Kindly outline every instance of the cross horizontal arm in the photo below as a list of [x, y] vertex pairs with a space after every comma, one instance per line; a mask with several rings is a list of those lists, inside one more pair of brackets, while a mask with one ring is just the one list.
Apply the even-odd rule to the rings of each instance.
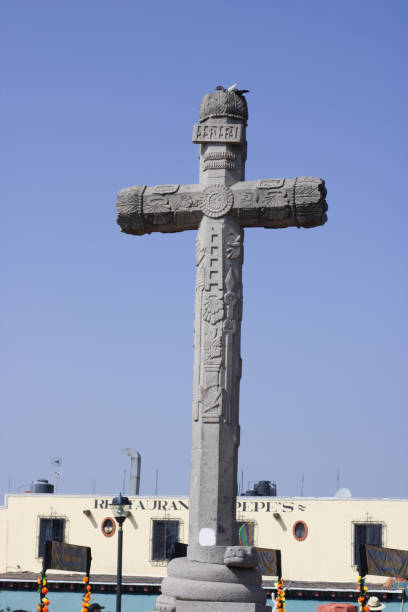
[[322, 225], [327, 221], [326, 213], [327, 209], [325, 184], [322, 179], [313, 177], [301, 177], [290, 179], [266, 179], [237, 182], [229, 187], [222, 185], [210, 185], [205, 188], [201, 185], [163, 185], [151, 187], [135, 186], [119, 191], [116, 206], [118, 213], [118, 222], [123, 232], [138, 235], [154, 232], [177, 232], [197, 228], [204, 214], [211, 217], [219, 217], [227, 214], [237, 220], [241, 227], [283, 228], [293, 226], [309, 228]]

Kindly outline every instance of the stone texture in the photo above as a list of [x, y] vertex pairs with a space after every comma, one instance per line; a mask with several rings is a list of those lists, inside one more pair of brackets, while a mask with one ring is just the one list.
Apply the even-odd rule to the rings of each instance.
[[213, 602], [179, 601], [177, 607], [177, 612], [271, 612], [272, 608], [263, 604], [251, 603], [221, 602]]
[[239, 390], [241, 374], [240, 342], [242, 311], [242, 276], [244, 227], [280, 228], [292, 226], [309, 228], [326, 222], [326, 189], [322, 178], [302, 177], [293, 179], [271, 178], [245, 182], [247, 104], [242, 91], [218, 88], [216, 92], [205, 95], [200, 108], [200, 122], [194, 126], [193, 140], [199, 144], [200, 173], [198, 185], [181, 185], [135, 186], [120, 191], [117, 200], [118, 222], [123, 232], [139, 235], [156, 231], [169, 232], [197, 229], [194, 347], [193, 404], [189, 537], [187, 558], [171, 560], [156, 606], [158, 612], [267, 612], [266, 596], [261, 586], [261, 576], [256, 567], [256, 556], [251, 547], [237, 547], [235, 514], [238, 450], [240, 438], [239, 419]]
[[225, 565], [229, 567], [252, 568], [258, 566], [258, 555], [256, 550], [254, 547], [246, 546], [234, 546], [227, 548], [225, 553], [224, 560]]

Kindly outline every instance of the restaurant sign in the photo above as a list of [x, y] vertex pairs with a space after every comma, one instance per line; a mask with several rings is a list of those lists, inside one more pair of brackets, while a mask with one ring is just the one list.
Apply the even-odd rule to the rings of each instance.
[[[252, 499], [244, 500], [241, 497], [236, 503], [237, 512], [252, 513], [258, 513], [262, 512], [269, 513], [277, 513], [275, 512], [290, 513], [297, 511], [303, 512], [306, 511], [306, 505], [287, 500], [277, 500], [271, 501], [270, 498], [266, 501]], [[130, 499], [132, 511], [162, 511], [166, 512], [173, 511], [181, 511], [189, 509], [187, 498], [183, 499], [140, 498]], [[102, 499], [94, 498], [94, 509], [100, 509], [107, 510], [110, 508], [112, 500], [107, 498]]]

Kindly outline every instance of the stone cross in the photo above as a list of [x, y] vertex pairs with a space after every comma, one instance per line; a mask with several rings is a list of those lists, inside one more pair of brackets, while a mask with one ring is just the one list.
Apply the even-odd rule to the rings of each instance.
[[291, 226], [310, 228], [324, 224], [326, 220], [325, 184], [322, 179], [311, 177], [291, 178], [269, 178], [245, 182], [247, 103], [242, 91], [217, 87], [216, 92], [205, 95], [200, 106], [200, 122], [193, 127], [193, 142], [200, 145], [200, 184], [185, 185], [133, 186], [119, 192], [117, 204], [118, 222], [123, 232], [138, 235], [154, 232], [173, 232], [198, 229], [196, 241], [196, 267], [193, 397], [193, 421], [188, 555], [183, 559], [176, 559], [169, 563], [168, 574], [162, 585], [162, 595], [158, 598], [157, 609], [166, 612], [179, 611], [264, 610], [265, 598], [253, 550], [236, 546], [236, 531], [237, 458], [240, 437], [239, 420], [239, 390], [241, 374], [240, 339], [242, 312], [242, 275], [244, 227], [284, 228]]

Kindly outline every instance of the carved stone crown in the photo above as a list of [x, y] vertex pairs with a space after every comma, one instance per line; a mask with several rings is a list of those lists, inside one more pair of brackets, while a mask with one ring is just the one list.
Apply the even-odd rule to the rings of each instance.
[[200, 121], [216, 117], [230, 117], [248, 122], [248, 111], [246, 99], [241, 93], [234, 90], [230, 91], [219, 86], [214, 93], [209, 93], [204, 96], [200, 108]]

